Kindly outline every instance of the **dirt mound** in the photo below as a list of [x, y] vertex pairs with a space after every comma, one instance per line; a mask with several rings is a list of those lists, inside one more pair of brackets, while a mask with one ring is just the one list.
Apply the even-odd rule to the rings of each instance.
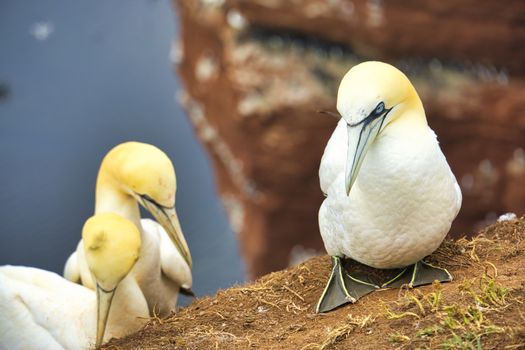
[[195, 300], [192, 304], [166, 319], [154, 319], [142, 330], [123, 339], [112, 339], [105, 349], [247, 349], [251, 348], [270, 349], [417, 349], [512, 349], [525, 348], [525, 269], [525, 216], [518, 220], [500, 222], [483, 230], [475, 238], [445, 241], [439, 250], [428, 259], [436, 265], [447, 268], [454, 276], [454, 282], [423, 287], [410, 290], [384, 290], [373, 293], [352, 305], [347, 305], [327, 314], [314, 314], [314, 307], [323, 289], [330, 270], [330, 260], [326, 256], [314, 258], [296, 267], [267, 275], [248, 285], [233, 287], [219, 292], [214, 296]]

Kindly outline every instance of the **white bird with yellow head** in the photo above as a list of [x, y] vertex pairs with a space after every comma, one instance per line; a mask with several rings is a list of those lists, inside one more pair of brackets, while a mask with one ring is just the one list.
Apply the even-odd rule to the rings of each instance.
[[[191, 294], [192, 278], [191, 272], [192, 259], [175, 210], [176, 180], [174, 167], [165, 153], [152, 145], [136, 142], [126, 142], [115, 147], [106, 155], [102, 162], [97, 179], [95, 213], [111, 212], [119, 214], [134, 223], [140, 229], [142, 244], [139, 259], [130, 274], [148, 303], [151, 316], [156, 315], [165, 316], [175, 309], [179, 292]], [[80, 283], [91, 289], [95, 289], [95, 284], [89, 271], [84, 253], [84, 243], [81, 239], [76, 250], [67, 261], [63, 275], [69, 280]], [[140, 218], [139, 204], [148, 210], [158, 222]]]
[[102, 213], [94, 216], [87, 220], [82, 230], [87, 267], [96, 286], [96, 292], [66, 280], [54, 273], [34, 268], [19, 266], [0, 266], [0, 349], [21, 350], [82, 350], [99, 346], [105, 340], [115, 337], [121, 337], [136, 331], [145, 324], [149, 315], [148, 306], [142, 294], [137, 293], [136, 282], [129, 274], [138, 259], [141, 246], [140, 232], [133, 223], [116, 214], [110, 213]]
[[415, 264], [412, 269], [407, 268], [382, 287], [397, 287], [405, 283], [411, 287], [432, 282], [434, 280], [447, 281], [452, 278], [446, 270], [433, 267], [420, 260], [437, 249], [446, 235], [461, 206], [462, 196], [456, 180], [440, 148], [434, 132], [428, 125], [422, 103], [416, 91], [407, 77], [395, 67], [381, 62], [365, 62], [351, 68], [341, 81], [337, 98], [337, 109], [342, 116], [325, 149], [319, 171], [321, 189], [327, 195], [319, 210], [319, 226], [326, 250], [333, 259], [333, 270], [325, 290], [317, 306], [317, 312], [325, 312], [348, 302], [354, 302], [364, 295], [380, 287], [369, 281], [356, 278], [342, 269], [341, 258], [348, 257], [371, 267], [382, 269], [402, 268]]

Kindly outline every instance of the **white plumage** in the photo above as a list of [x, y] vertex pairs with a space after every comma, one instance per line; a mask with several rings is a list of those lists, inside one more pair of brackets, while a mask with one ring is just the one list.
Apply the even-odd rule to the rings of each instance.
[[[87, 349], [95, 346], [97, 312], [96, 293], [82, 286], [68, 281], [54, 273], [30, 267], [16, 266], [1, 266], [0, 271], [0, 350], [66, 350]], [[136, 289], [133, 279], [126, 277], [119, 285], [114, 296], [104, 339], [108, 340], [113, 337], [120, 337], [137, 330], [146, 322], [149, 316], [147, 304], [143, 296], [135, 293]]]
[[[425, 263], [422, 259], [436, 250], [444, 239], [461, 206], [461, 191], [439, 146], [435, 134], [428, 125], [421, 100], [407, 77], [396, 68], [386, 63], [370, 61], [352, 67], [343, 78], [338, 90], [337, 105], [341, 118], [326, 147], [319, 170], [320, 186], [326, 197], [319, 210], [319, 226], [326, 250], [332, 258], [333, 267], [329, 279], [316, 307], [316, 312], [327, 312], [349, 302], [353, 302], [381, 287], [396, 288], [406, 285], [412, 288], [437, 281], [446, 282], [453, 279], [448, 271]], [[372, 281], [371, 276], [353, 277], [351, 271], [345, 271], [342, 262], [346, 256], [371, 267], [385, 269], [404, 268], [401, 272], [385, 281]]]
[[381, 132], [370, 147], [348, 197], [345, 190], [345, 173], [348, 147], [347, 122], [341, 119], [330, 139], [323, 155], [319, 172], [321, 190], [328, 195], [319, 211], [320, 230], [328, 255], [349, 257], [367, 265], [378, 268], [392, 268], [403, 267], [417, 262], [437, 249], [447, 233], [461, 206], [461, 191], [439, 146], [434, 132], [426, 125], [419, 130], [406, 128], [401, 118]]

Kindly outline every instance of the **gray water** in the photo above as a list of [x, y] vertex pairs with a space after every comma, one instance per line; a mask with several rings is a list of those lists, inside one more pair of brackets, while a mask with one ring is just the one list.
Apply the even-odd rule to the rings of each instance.
[[239, 256], [237, 243], [216, 194], [209, 161], [174, 97], [180, 87], [169, 60], [170, 45], [178, 30], [173, 10], [168, 0], [111, 0], [101, 1], [1, 0], [0, 8], [0, 264], [28, 265], [61, 273], [66, 259], [76, 246], [83, 223], [93, 212], [95, 180], [100, 161], [106, 152], [121, 141], [134, 140], [151, 143], [164, 150], [171, 158], [178, 173], [177, 211], [194, 260], [194, 290], [199, 296], [244, 280], [244, 267]]

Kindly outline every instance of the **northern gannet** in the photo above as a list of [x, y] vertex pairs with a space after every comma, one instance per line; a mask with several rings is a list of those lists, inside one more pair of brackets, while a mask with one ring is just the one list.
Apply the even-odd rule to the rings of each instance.
[[461, 206], [462, 196], [456, 180], [439, 146], [434, 131], [428, 126], [421, 100], [407, 77], [393, 66], [380, 62], [366, 62], [355, 66], [346, 73], [339, 87], [337, 99], [337, 109], [342, 116], [325, 149], [319, 170], [320, 186], [326, 197], [319, 210], [319, 223], [320, 231], [327, 253], [332, 256], [333, 268], [328, 283], [316, 307], [316, 312], [325, 312], [348, 302], [353, 302], [379, 287], [371, 282], [351, 276], [342, 266], [341, 259], [347, 257], [369, 266], [381, 269], [404, 268], [400, 274], [380, 287], [399, 287], [405, 283], [411, 287], [431, 283], [435, 280], [449, 281], [453, 278], [447, 271], [424, 263], [422, 259], [436, 250], [446, 235]]
[[0, 349], [21, 350], [35, 350], [39, 349], [60, 350], [86, 349], [100, 345], [103, 339], [108, 340], [112, 337], [121, 337], [139, 329], [147, 320], [149, 315], [147, 302], [141, 294], [137, 294], [134, 285], [136, 281], [128, 275], [138, 258], [141, 244], [140, 233], [133, 223], [116, 214], [106, 213], [93, 216], [86, 221], [82, 233], [84, 242], [87, 265], [95, 280], [97, 292], [66, 280], [54, 273], [34, 268], [19, 266], [0, 266]]
[[[152, 145], [136, 142], [126, 142], [115, 147], [104, 157], [97, 177], [95, 213], [114, 212], [130, 220], [140, 229], [142, 244], [139, 260], [130, 273], [148, 303], [151, 316], [156, 315], [165, 316], [175, 309], [179, 291], [191, 295], [192, 277], [191, 272], [192, 262], [190, 253], [179, 223], [175, 209], [176, 179], [173, 165], [165, 153]], [[95, 285], [88, 270], [83, 247], [83, 242], [81, 239], [75, 252], [70, 256], [65, 265], [64, 276], [71, 281], [80, 283], [94, 290]], [[138, 202], [148, 210], [160, 224], [148, 219], [141, 220]]]

